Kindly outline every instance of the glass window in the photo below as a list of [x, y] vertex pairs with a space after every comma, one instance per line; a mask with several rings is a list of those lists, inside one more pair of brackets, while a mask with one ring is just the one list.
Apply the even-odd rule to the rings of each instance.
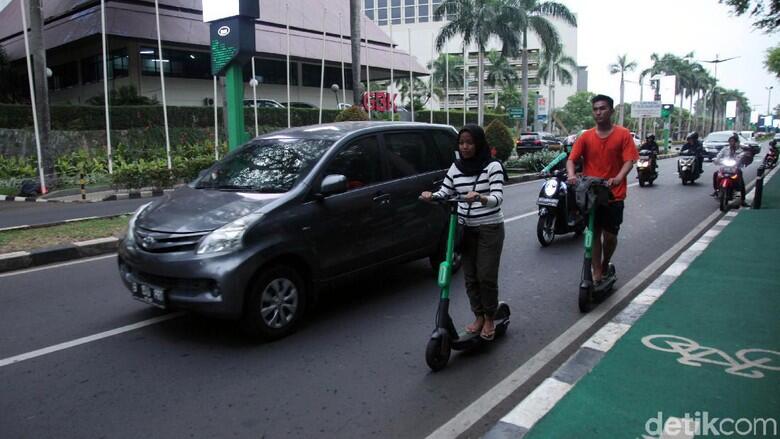
[[[321, 69], [321, 65], [309, 64], [302, 64], [303, 74], [303, 86], [320, 88]], [[324, 87], [329, 89], [332, 84], [337, 84], [341, 87], [342, 80], [341, 69], [340, 67], [331, 67], [326, 65], [324, 79]], [[350, 71], [346, 70], [344, 77], [346, 90], [352, 90], [352, 77]]]
[[[413, 5], [413, 0], [412, 2], [412, 6], [406, 6], [404, 11], [405, 17], [405, 23], [414, 23], [415, 21], [415, 9]], [[407, 0], [408, 3], [411, 0]]]
[[400, 24], [401, 22], [401, 8], [399, 7], [393, 7], [391, 11], [392, 17], [392, 23], [395, 24]]
[[157, 55], [157, 49], [152, 47], [142, 47], [140, 52], [142, 67], [142, 74], [147, 75], [152, 75], [159, 74], [159, 65], [163, 64], [163, 70], [166, 76], [203, 79], [212, 78], [209, 53], [183, 50], [164, 49], [162, 61]]
[[48, 88], [54, 90], [61, 89], [77, 85], [79, 84], [78, 69], [78, 61], [73, 61], [68, 63], [56, 66], [50, 66], [53, 76], [48, 78]]
[[428, 0], [419, 0], [418, 5], [418, 22], [428, 22], [429, 12], [429, 4]]
[[378, 24], [381, 25], [386, 25], [387, 23], [387, 9], [380, 9], [376, 12], [378, 12]]
[[387, 152], [391, 178], [400, 178], [426, 172], [428, 172], [444, 168], [439, 157], [435, 147], [432, 147], [425, 142], [425, 138], [422, 133], [392, 133], [390, 134], [385, 134], [385, 144]]
[[[255, 73], [259, 78], [260, 84], [273, 84], [286, 85], [286, 60], [278, 60], [259, 58], [255, 58]], [[290, 85], [298, 85], [298, 76], [297, 72], [298, 64], [291, 61], [290, 66]], [[252, 68], [251, 70], [251, 60], [243, 66], [243, 74], [245, 82], [249, 82], [251, 79]]]
[[379, 165], [379, 155], [378, 142], [376, 136], [371, 136], [359, 139], [341, 151], [329, 164], [325, 174], [338, 174], [346, 176], [348, 190], [356, 189], [376, 183], [381, 181], [381, 175]]
[[387, 0], [378, 0], [378, 8], [382, 9], [386, 8], [388, 4]]
[[211, 167], [208, 172], [195, 181], [195, 189], [209, 189], [229, 191], [251, 191], [267, 193], [282, 193], [288, 191], [307, 175], [331, 145], [332, 140], [280, 138], [282, 139], [262, 139], [247, 145], [231, 153]]
[[364, 0], [364, 9], [366, 10], [373, 9], [374, 7], [374, 0]]
[[364, 11], [366, 15], [370, 20], [374, 20], [374, 10], [372, 9]]
[[[442, 0], [432, 0], [432, 9], [431, 13], [432, 17], [434, 16], [435, 12], [442, 2]], [[437, 18], [439, 19], [435, 19], [435, 21], [440, 21], [443, 19], [441, 18]]]
[[[82, 78], [83, 84], [102, 81], [103, 77], [103, 60], [101, 55], [96, 55], [81, 60]], [[109, 52], [108, 67], [109, 68], [108, 77], [110, 79], [117, 77], [126, 77], [128, 74], [128, 58], [127, 49], [121, 49]]]

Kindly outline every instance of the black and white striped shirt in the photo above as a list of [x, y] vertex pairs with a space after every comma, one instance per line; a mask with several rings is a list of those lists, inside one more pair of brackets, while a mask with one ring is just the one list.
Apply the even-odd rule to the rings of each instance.
[[478, 202], [472, 203], [470, 210], [468, 202], [459, 203], [458, 210], [459, 217], [468, 226], [503, 223], [504, 219], [501, 206], [503, 199], [503, 191], [504, 173], [500, 162], [494, 161], [488, 164], [478, 176], [467, 176], [462, 174], [453, 163], [449, 169], [441, 188], [434, 195], [438, 197], [451, 197], [456, 193], [462, 196], [473, 190], [486, 197], [488, 202], [484, 205]]

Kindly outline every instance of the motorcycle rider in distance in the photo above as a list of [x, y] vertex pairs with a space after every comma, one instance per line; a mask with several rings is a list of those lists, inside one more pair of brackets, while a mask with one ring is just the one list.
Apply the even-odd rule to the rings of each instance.
[[[715, 164], [720, 165], [723, 160], [727, 158], [734, 159], [737, 163], [737, 168], [738, 180], [741, 197], [741, 206], [745, 207], [749, 206], [746, 202], [746, 190], [741, 167], [742, 162], [740, 156], [741, 150], [739, 146], [739, 137], [735, 134], [728, 138], [729, 145], [720, 151], [714, 160]], [[718, 196], [718, 178], [719, 170], [716, 169], [713, 175], [713, 185], [714, 191], [712, 194], [713, 198]]]
[[[657, 156], [659, 152], [659, 148], [654, 134], [648, 134], [644, 143], [640, 146], [640, 150], [646, 150], [651, 152], [651, 161], [654, 172], [657, 168]], [[637, 178], [639, 178], [639, 171], [637, 168]]]
[[696, 164], [698, 168], [698, 174], [701, 174], [703, 171], [704, 149], [702, 142], [699, 139], [699, 134], [695, 131], [688, 134], [686, 138], [686, 143], [682, 147], [680, 153], [682, 155], [692, 155], [696, 157]]

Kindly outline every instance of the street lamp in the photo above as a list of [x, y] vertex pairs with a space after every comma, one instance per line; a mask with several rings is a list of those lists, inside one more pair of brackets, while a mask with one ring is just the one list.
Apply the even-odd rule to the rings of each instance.
[[711, 107], [711, 115], [710, 133], [714, 130], [715, 104], [715, 89], [717, 85], [717, 67], [719, 63], [735, 59], [740, 57], [735, 57], [720, 59], [719, 58], [717, 53], [715, 60], [700, 60], [700, 62], [715, 64], [714, 70], [714, 74], [713, 89], [711, 95], [712, 104]]
[[770, 115], [771, 113], [771, 91], [773, 88], [773, 86], [768, 86], [770, 87], [765, 87], [766, 90], [768, 90], [768, 94], [767, 111], [767, 115]]
[[338, 93], [340, 89], [339, 85], [335, 83], [333, 83], [330, 88], [334, 92], [336, 99], [337, 105], [337, 109], [339, 108], [339, 104], [340, 104]]

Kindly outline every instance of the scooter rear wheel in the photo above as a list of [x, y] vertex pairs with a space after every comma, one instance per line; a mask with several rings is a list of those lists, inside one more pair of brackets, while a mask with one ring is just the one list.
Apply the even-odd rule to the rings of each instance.
[[436, 338], [431, 338], [428, 343], [426, 349], [426, 362], [431, 370], [435, 372], [444, 368], [447, 364], [451, 353], [450, 341], [440, 337]]
[[580, 287], [579, 292], [578, 303], [579, 309], [582, 313], [586, 313], [591, 310], [593, 305], [590, 288]]

